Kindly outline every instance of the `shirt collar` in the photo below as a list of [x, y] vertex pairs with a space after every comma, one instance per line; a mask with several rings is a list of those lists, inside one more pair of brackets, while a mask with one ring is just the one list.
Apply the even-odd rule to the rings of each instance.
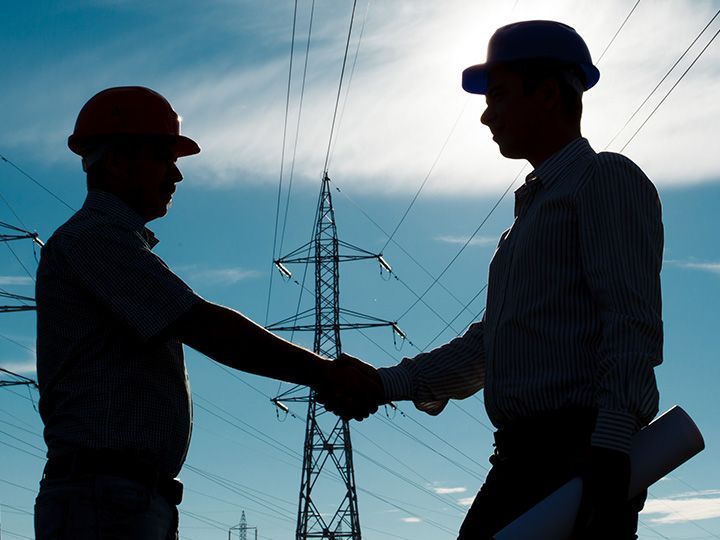
[[567, 172], [569, 166], [581, 159], [591, 157], [595, 155], [594, 151], [587, 140], [583, 137], [579, 137], [568, 144], [545, 161], [540, 165], [526, 177], [526, 183], [530, 183], [536, 180], [540, 181], [547, 190], [560, 178]]
[[132, 231], [137, 232], [147, 241], [150, 248], [154, 247], [159, 242], [152, 231], [145, 226], [146, 222], [141, 216], [126, 204], [118, 197], [112, 193], [100, 190], [89, 190], [85, 201], [82, 208], [96, 210], [112, 218], [120, 225]]

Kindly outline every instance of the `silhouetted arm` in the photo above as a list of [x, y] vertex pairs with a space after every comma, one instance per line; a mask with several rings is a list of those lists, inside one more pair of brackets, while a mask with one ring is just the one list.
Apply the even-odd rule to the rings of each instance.
[[480, 321], [472, 324], [464, 334], [431, 351], [419, 354], [412, 358], [405, 358], [398, 365], [387, 368], [378, 368], [378, 374], [383, 384], [386, 401], [412, 400], [416, 408], [431, 415], [437, 415], [444, 409], [450, 399], [465, 399], [483, 388], [485, 384], [485, 365], [484, 322]]
[[292, 383], [313, 386], [321, 385], [331, 376], [332, 362], [321, 357], [308, 350], [283, 339], [268, 331], [242, 314], [229, 308], [211, 303], [203, 300], [194, 305], [169, 327], [165, 333], [176, 337], [185, 344], [213, 359], [235, 369]]

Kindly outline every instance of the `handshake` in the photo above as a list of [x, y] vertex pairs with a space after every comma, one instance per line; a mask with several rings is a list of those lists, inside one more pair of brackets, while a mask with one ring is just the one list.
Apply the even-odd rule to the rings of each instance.
[[379, 405], [387, 403], [382, 382], [375, 368], [347, 354], [342, 354], [338, 359], [327, 364], [320, 375], [318, 382], [313, 385], [316, 393], [316, 401], [324, 405], [325, 409], [347, 421], [351, 419], [362, 420], [377, 411]]

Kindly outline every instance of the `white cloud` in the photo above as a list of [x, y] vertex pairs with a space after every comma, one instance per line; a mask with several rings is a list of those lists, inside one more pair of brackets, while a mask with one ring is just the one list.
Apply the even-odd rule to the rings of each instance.
[[179, 272], [186, 275], [189, 281], [196, 282], [201, 282], [205, 285], [231, 285], [245, 280], [258, 278], [263, 275], [259, 271], [253, 270], [249, 270], [238, 267], [220, 268], [200, 268], [196, 266], [186, 266], [175, 269]]
[[[445, 235], [435, 236], [435, 240], [445, 243], [461, 245], [465, 245], [468, 240], [468, 236]], [[495, 246], [499, 239], [495, 237], [481, 236], [479, 237], [474, 237], [469, 244], [471, 246], [482, 246], [480, 247]]]
[[0, 367], [17, 374], [21, 375], [36, 374], [36, 362], [34, 358], [29, 360], [12, 362], [8, 362], [4, 361], [0, 363]]
[[[366, 32], [331, 165], [331, 176], [342, 186], [352, 183], [357, 189], [381, 192], [416, 190], [434, 162], [458, 115], [460, 120], [425, 189], [426, 193], [467, 194], [498, 193], [506, 187], [522, 165], [500, 157], [484, 126], [478, 120], [484, 106], [482, 96], [467, 97], [459, 87], [460, 72], [465, 66], [483, 59], [486, 39], [498, 25], [509, 21], [500, 7], [488, 18], [486, 5], [458, 2], [428, 3], [413, 11], [406, 2], [372, 6]], [[639, 9], [601, 64], [602, 82], [586, 96], [585, 131], [598, 151], [604, 147], [708, 19], [709, 8], [700, 9], [685, 2], [673, 2], [660, 9]], [[658, 184], [694, 183], [720, 176], [720, 164], [714, 157], [715, 124], [707, 119], [720, 117], [720, 102], [713, 97], [720, 92], [720, 81], [712, 65], [718, 57], [717, 47], [710, 49], [629, 147], [628, 152]], [[216, 111], [203, 106], [191, 114], [199, 120], [196, 126], [203, 139], [208, 136], [206, 164], [201, 156], [196, 162], [198, 169], [212, 166], [213, 181], [237, 182], [251, 174], [278, 170], [281, 121], [278, 104], [283, 102], [280, 89], [286, 67], [284, 61], [239, 75], [239, 80], [220, 81], [221, 87], [239, 85], [243, 110], [224, 117], [225, 99], [215, 99]], [[337, 83], [336, 56], [320, 47], [311, 60], [311, 80], [306, 91], [296, 171], [298, 179], [316, 181], [322, 168]], [[586, 2], [566, 1], [522, 3], [511, 18], [556, 17], [578, 27], [597, 57], [625, 12], [624, 2], [593, 3], [593, 18], [588, 19]], [[646, 116], [649, 109], [628, 126], [611, 149], [618, 149]], [[668, 45], [658, 28], [671, 27], [678, 38]], [[660, 90], [665, 91], [676, 78], [671, 77]], [[201, 91], [218, 95], [212, 87]]]
[[26, 276], [18, 276], [0, 275], [0, 286], [25, 285], [32, 285], [33, 281], [30, 277]]
[[720, 275], [720, 262], [705, 262], [689, 261], [669, 260], [664, 261], [669, 264], [683, 268], [702, 271]]
[[458, 502], [461, 506], [471, 506], [475, 499], [474, 495], [473, 497], [468, 497], [459, 499]]
[[406, 523], [418, 523], [422, 521], [420, 518], [416, 517], [405, 517], [400, 520]]
[[[484, 107], [483, 97], [466, 95], [459, 86], [461, 69], [484, 59], [487, 40], [497, 26], [519, 19], [554, 18], [571, 24], [583, 35], [597, 58], [627, 12], [627, 3], [620, 0], [601, 2], [570, 0], [522, 2], [512, 11], [509, 3], [470, 3], [460, 0], [442, 2], [405, 0], [371, 5], [346, 108], [338, 125], [329, 175], [340, 185], [377, 193], [414, 192], [430, 170], [458, 117], [459, 121], [426, 186], [424, 196], [496, 194], [502, 192], [521, 169], [522, 163], [502, 158], [478, 118]], [[258, 49], [257, 58], [234, 62], [233, 51], [212, 51], [202, 63], [189, 63], [186, 71], [162, 69], [186, 42], [171, 41], [148, 57], [142, 34], [109, 35], [103, 45], [88, 51], [52, 58], [4, 88], [0, 108], [11, 112], [0, 143], [37, 149], [35, 154], [50, 159], [72, 159], [63, 142], [78, 108], [91, 91], [124, 80], [138, 80], [164, 91], [184, 117], [183, 130], [200, 142], [204, 152], [181, 163], [186, 175], [211, 186], [255, 182], [276, 183], [279, 169], [287, 74], [287, 10], [256, 4], [217, 3], [183, 39], [202, 42], [203, 31], [228, 32], [241, 15], [250, 21], [242, 29], [253, 40], [274, 46]], [[596, 149], [601, 151], [711, 16], [712, 4], [680, 0], [639, 6], [600, 64], [601, 80], [585, 97], [584, 131]], [[716, 128], [720, 115], [719, 47], [710, 47], [626, 151], [658, 185], [686, 185], [720, 178], [720, 162], [715, 157]], [[323, 167], [341, 64], [348, 11], [334, 7], [316, 11], [322, 20], [311, 48], [295, 170], [296, 181], [317, 183]], [[650, 102], [610, 148], [615, 151], [623, 145], [708, 39], [703, 38]], [[286, 158], [292, 156], [303, 57], [298, 53], [295, 66]], [[84, 78], [67, 78], [66, 73], [85, 73]], [[47, 87], [56, 89], [50, 98]]]
[[647, 501], [641, 514], [651, 516], [649, 522], [656, 524], [670, 524], [716, 518], [720, 517], [720, 490], [707, 490], [682, 494], [667, 498], [654, 498]]
[[448, 488], [440, 487], [434, 487], [433, 490], [436, 494], [444, 495], [447, 494], [466, 493], [467, 489], [466, 487], [452, 487]]

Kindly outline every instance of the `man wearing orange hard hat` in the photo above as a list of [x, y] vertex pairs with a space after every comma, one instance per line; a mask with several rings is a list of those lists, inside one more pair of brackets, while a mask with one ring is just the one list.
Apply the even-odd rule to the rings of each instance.
[[[43, 248], [37, 276], [37, 371], [40, 390], [40, 407], [48, 456], [35, 507], [35, 538], [84, 540], [114, 538], [165, 540], [178, 537], [177, 507], [182, 497], [182, 485], [176, 478], [187, 454], [192, 424], [192, 405], [182, 350], [183, 343], [224, 364], [237, 369], [319, 389], [335, 378], [335, 364], [276, 336], [234, 310], [203, 300], [151, 251], [158, 241], [145, 224], [166, 214], [181, 175], [176, 159], [201, 152], [196, 142], [180, 133], [180, 118], [163, 95], [144, 87], [118, 87], [100, 91], [83, 106], [67, 145], [80, 157], [87, 176], [88, 195], [81, 209], [54, 233]], [[346, 382], [338, 379], [331, 386], [340, 392]]]

